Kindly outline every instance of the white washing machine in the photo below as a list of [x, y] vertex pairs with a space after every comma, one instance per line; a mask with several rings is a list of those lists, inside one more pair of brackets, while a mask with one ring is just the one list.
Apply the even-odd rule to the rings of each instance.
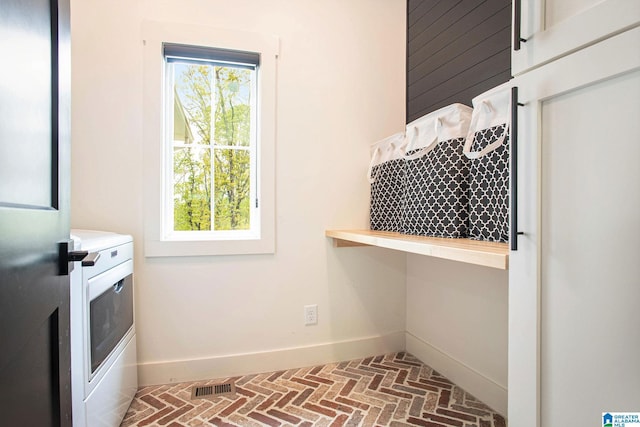
[[74, 249], [89, 252], [85, 260], [74, 263], [74, 269], [71, 273], [71, 342], [73, 423], [74, 427], [115, 427], [119, 426], [137, 390], [137, 369], [133, 279], [133, 241], [132, 236], [99, 231], [71, 229], [71, 237], [74, 242]]

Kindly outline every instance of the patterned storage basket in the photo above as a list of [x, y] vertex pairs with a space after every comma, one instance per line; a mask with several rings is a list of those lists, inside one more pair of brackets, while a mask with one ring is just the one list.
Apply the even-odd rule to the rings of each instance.
[[487, 92], [473, 99], [474, 111], [463, 153], [470, 159], [469, 188], [469, 237], [478, 240], [508, 242], [509, 238], [509, 135], [510, 113], [510, 86], [506, 84]]
[[368, 173], [369, 181], [371, 185], [370, 214], [370, 226], [371, 230], [402, 232], [402, 214], [404, 206], [405, 168], [404, 152], [405, 148], [405, 133], [398, 133], [371, 145], [371, 161]]
[[472, 108], [461, 104], [453, 104], [422, 117], [407, 125], [406, 171], [405, 207], [403, 217], [403, 232], [407, 234], [454, 238], [466, 237], [468, 225], [468, 183], [469, 162], [462, 152], [471, 118]]

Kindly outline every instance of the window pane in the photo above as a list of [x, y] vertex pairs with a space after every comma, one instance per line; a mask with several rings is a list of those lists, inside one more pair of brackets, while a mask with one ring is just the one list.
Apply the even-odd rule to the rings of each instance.
[[[175, 78], [174, 97], [174, 139], [188, 143], [210, 144], [213, 124], [214, 144], [229, 146], [250, 146], [252, 85], [253, 70], [231, 67], [209, 65], [205, 63], [201, 64], [174, 62], [169, 65], [174, 67]], [[211, 122], [212, 103], [214, 106], [214, 123]], [[185, 127], [189, 133], [185, 141]]]
[[250, 230], [250, 151], [242, 149], [216, 149], [214, 151], [214, 201], [214, 230]]
[[211, 156], [208, 147], [188, 147], [184, 148], [174, 148], [174, 231], [203, 230], [211, 230]]
[[250, 146], [252, 81], [251, 81], [253, 70], [217, 66], [213, 68], [215, 91], [215, 109], [214, 140], [216, 145], [235, 146]]

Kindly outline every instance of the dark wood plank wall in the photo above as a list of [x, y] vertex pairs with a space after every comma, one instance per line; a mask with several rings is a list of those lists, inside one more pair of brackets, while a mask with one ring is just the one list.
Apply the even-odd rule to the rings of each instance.
[[471, 106], [471, 99], [485, 91], [509, 80], [511, 76], [510, 49], [511, 37], [511, 0], [407, 0], [407, 88], [406, 105], [407, 123], [428, 113], [453, 103], [462, 103]]

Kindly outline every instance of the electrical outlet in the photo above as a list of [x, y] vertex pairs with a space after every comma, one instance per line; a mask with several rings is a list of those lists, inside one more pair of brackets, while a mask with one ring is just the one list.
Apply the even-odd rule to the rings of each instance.
[[318, 308], [317, 304], [313, 304], [315, 305], [308, 305], [304, 306], [304, 317], [305, 325], [316, 325], [318, 322], [318, 314], [317, 310]]

